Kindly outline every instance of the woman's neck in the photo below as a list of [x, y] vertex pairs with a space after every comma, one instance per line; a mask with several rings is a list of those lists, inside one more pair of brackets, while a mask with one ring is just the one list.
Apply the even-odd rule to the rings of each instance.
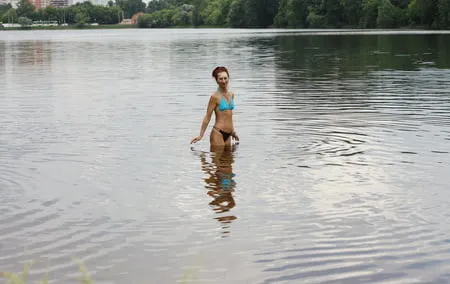
[[219, 86], [218, 91], [219, 93], [223, 95], [227, 95], [228, 93], [228, 89], [226, 88], [224, 89], [220, 87]]

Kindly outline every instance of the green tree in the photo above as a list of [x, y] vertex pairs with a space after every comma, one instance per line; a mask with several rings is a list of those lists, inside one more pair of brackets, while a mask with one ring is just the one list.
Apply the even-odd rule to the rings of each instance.
[[374, 28], [377, 26], [378, 10], [380, 3], [381, 0], [363, 0], [362, 5], [360, 24], [362, 28]]
[[17, 5], [17, 7], [16, 11], [18, 16], [21, 17], [30, 17], [33, 13], [35, 9], [35, 8], [31, 3], [29, 0], [20, 0]]
[[171, 21], [173, 25], [191, 25], [192, 23], [192, 18], [193, 14], [194, 6], [189, 4], [184, 4], [173, 10], [174, 10]]
[[362, 5], [362, 0], [340, 0], [342, 6], [343, 12], [345, 18], [345, 22], [352, 26], [356, 26], [359, 24], [361, 15]]
[[314, 11], [311, 11], [307, 17], [307, 21], [308, 27], [313, 28], [323, 28], [325, 25], [325, 21], [326, 23], [325, 17], [321, 15], [317, 15]]
[[80, 12], [76, 14], [76, 23], [78, 28], [83, 28], [85, 25], [89, 20], [88, 16], [85, 14], [81, 12]]
[[390, 2], [391, 2], [393, 6], [398, 7], [402, 9], [406, 9], [411, 1], [412, 0], [390, 0]]
[[378, 7], [377, 23], [377, 27], [380, 28], [394, 28], [396, 25], [396, 16], [397, 8], [393, 6], [391, 2], [388, 0], [379, 0], [381, 1]]
[[62, 22], [60, 16], [60, 14], [59, 9], [52, 6], [48, 6], [45, 8], [40, 10], [41, 12], [42, 20], [51, 21], [55, 21]]
[[274, 18], [277, 12], [277, 1], [273, 0], [245, 0], [243, 1], [245, 13], [245, 26], [250, 27], [267, 27], [273, 24]]
[[287, 8], [288, 0], [280, 0], [278, 8], [278, 11], [274, 19], [274, 25], [277, 27], [286, 27], [288, 26], [288, 22], [286, 18]]
[[279, 0], [266, 0], [265, 4], [262, 8], [259, 16], [260, 20], [260, 24], [264, 27], [268, 27], [273, 25], [274, 23], [274, 19], [276, 15], [278, 12], [278, 8]]
[[153, 0], [148, 3], [146, 10], [147, 13], [151, 13], [165, 9], [169, 8], [169, 2], [168, 2], [165, 0]]
[[323, 11], [324, 19], [327, 26], [336, 27], [340, 27], [342, 24], [342, 20], [341, 16], [343, 13], [343, 8], [341, 5], [340, 1], [334, 0], [322, 0], [321, 10]]
[[322, 6], [322, 1], [324, 0], [304, 0], [307, 4], [309, 12], [313, 12], [317, 14], [320, 14]]
[[410, 16], [413, 22], [428, 26], [429, 27], [433, 26], [433, 24], [436, 24], [436, 20], [438, 17], [437, 0], [413, 0], [408, 7], [410, 14]]
[[0, 18], [2, 17], [4, 13], [8, 11], [8, 10], [12, 8], [12, 6], [9, 2], [8, 4], [0, 4]]
[[227, 18], [227, 25], [231, 27], [240, 28], [244, 27], [246, 23], [245, 20], [245, 5], [244, 0], [233, 0], [233, 2], [231, 3], [229, 12]]
[[205, 24], [210, 25], [222, 25], [226, 24], [227, 16], [229, 13], [231, 4], [233, 0], [211, 0], [206, 2], [206, 7], [202, 10], [201, 14]]
[[438, 14], [438, 19], [439, 27], [442, 28], [450, 28], [450, 0], [438, 0], [437, 4]]
[[171, 26], [175, 24], [173, 21], [177, 19], [178, 15], [177, 13], [178, 13], [176, 9], [164, 9], [155, 12], [142, 15], [138, 17], [138, 25], [136, 25], [140, 28], [163, 28]]
[[85, 11], [80, 9], [80, 8], [75, 5], [73, 5], [68, 7], [67, 6], [65, 13], [65, 19], [66, 23], [71, 24], [76, 24], [76, 14], [82, 12], [80, 13], [85, 13]]
[[309, 12], [309, 7], [307, 2], [303, 0], [288, 0], [287, 6], [286, 9], [287, 9], [285, 14], [287, 22], [287, 26], [293, 28], [305, 28], [307, 25], [307, 19]]
[[117, 0], [117, 5], [124, 11], [125, 15], [126, 18], [130, 18], [135, 14], [139, 12], [145, 12], [146, 6], [147, 5], [140, 0]]
[[[202, 12], [205, 8], [207, 4], [208, 1], [206, 0], [193, 0], [192, 3], [194, 6], [194, 8], [192, 18], [192, 22], [194, 26], [198, 26], [204, 24], [204, 20], [202, 16]], [[226, 14], [225, 17], [227, 16]]]
[[277, 12], [274, 18], [274, 25], [277, 27], [282, 27], [301, 28], [305, 26], [306, 21], [306, 17], [308, 13], [307, 8], [308, 10], [307, 4], [305, 0], [280, 0], [277, 8]]
[[146, 14], [139, 15], [137, 19], [137, 27], [140, 28], [150, 28], [150, 26], [152, 14], [148, 13], [144, 13]]
[[18, 20], [18, 24], [22, 25], [21, 26], [21, 28], [27, 28], [31, 27], [32, 23], [33, 23], [32, 20], [26, 17], [19, 17]]
[[18, 18], [17, 15], [16, 10], [14, 8], [10, 8], [9, 10], [4, 13], [2, 18], [2, 22], [7, 23], [16, 23]]

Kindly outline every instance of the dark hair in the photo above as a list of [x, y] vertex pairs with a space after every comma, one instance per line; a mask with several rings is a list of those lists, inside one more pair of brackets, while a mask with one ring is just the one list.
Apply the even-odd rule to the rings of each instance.
[[218, 75], [218, 74], [222, 72], [226, 72], [229, 77], [229, 73], [226, 67], [220, 66], [219, 66], [215, 68], [212, 73], [212, 75], [217, 81]]

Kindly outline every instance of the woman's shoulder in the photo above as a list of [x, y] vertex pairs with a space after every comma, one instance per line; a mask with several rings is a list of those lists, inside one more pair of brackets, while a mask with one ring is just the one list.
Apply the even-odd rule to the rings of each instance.
[[218, 91], [214, 91], [211, 93], [211, 97], [217, 97], [221, 94], [219, 94]]
[[210, 96], [210, 100], [213, 101], [217, 101], [217, 103], [220, 99], [220, 95], [219, 93], [215, 91], [216, 92], [213, 92]]

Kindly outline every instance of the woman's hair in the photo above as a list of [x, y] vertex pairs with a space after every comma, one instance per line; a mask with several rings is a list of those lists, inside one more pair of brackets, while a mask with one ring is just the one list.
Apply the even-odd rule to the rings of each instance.
[[229, 73], [226, 67], [220, 66], [218, 67], [217, 67], [213, 70], [212, 75], [217, 81], [218, 75], [218, 74], [222, 72], [226, 72], [229, 77]]

